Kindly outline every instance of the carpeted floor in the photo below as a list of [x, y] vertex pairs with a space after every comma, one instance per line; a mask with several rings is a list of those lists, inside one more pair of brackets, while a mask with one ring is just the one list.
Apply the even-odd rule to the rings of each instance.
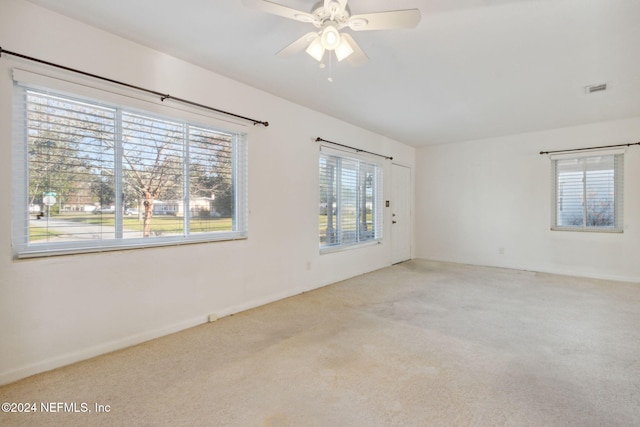
[[[43, 374], [0, 388], [1, 402], [36, 402], [38, 413], [0, 413], [0, 425], [7, 426], [385, 426], [640, 426], [640, 285], [518, 271], [413, 260], [160, 339]], [[53, 406], [59, 412], [42, 413], [41, 402], [74, 402], [78, 408]]]

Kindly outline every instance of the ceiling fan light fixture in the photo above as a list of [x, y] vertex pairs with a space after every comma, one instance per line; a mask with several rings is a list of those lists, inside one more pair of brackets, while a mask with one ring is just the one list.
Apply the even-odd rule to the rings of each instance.
[[358, 15], [352, 15], [348, 4], [349, 0], [315, 0], [310, 12], [303, 11], [280, 4], [280, 0], [241, 0], [247, 6], [274, 15], [313, 25], [314, 30], [307, 33], [279, 51], [277, 55], [281, 57], [290, 56], [305, 49], [308, 54], [321, 63], [325, 52], [329, 51], [329, 58], [333, 56], [331, 51], [336, 51], [336, 57], [340, 60], [348, 58], [351, 65], [356, 66], [364, 64], [369, 60], [367, 56], [348, 32], [341, 33], [338, 31], [347, 27], [355, 31], [367, 31], [412, 28], [416, 27], [421, 19], [421, 12], [418, 8], [391, 10], [374, 12]]
[[334, 50], [339, 46], [341, 41], [341, 37], [337, 29], [332, 25], [327, 25], [322, 32], [321, 37], [321, 42], [324, 49], [329, 50]]
[[306, 51], [308, 54], [319, 62], [321, 62], [325, 51], [325, 47], [323, 45], [322, 40], [320, 35], [313, 40], [307, 48]]
[[343, 37], [341, 35], [340, 40], [339, 46], [335, 49], [335, 53], [337, 58], [339, 62], [346, 58], [354, 52], [354, 50], [347, 40]]

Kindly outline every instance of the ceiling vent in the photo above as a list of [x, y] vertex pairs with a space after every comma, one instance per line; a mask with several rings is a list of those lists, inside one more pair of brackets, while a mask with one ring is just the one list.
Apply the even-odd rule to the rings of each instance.
[[598, 92], [606, 91], [607, 89], [607, 83], [601, 83], [603, 84], [592, 85], [586, 86], [585, 89], [586, 94], [590, 94]]

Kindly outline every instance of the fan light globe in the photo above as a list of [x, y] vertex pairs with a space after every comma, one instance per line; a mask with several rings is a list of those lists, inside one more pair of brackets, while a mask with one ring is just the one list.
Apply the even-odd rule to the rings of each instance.
[[325, 51], [320, 35], [313, 40], [307, 48], [306, 51], [309, 55], [318, 61], [321, 62]]
[[338, 61], [341, 61], [353, 53], [354, 51], [352, 47], [344, 37], [340, 37], [340, 42], [338, 46], [335, 50], [336, 58], [337, 56]]
[[339, 34], [337, 29], [332, 25], [328, 25], [323, 31], [321, 37], [322, 46], [327, 50], [334, 50], [339, 46], [341, 38]]

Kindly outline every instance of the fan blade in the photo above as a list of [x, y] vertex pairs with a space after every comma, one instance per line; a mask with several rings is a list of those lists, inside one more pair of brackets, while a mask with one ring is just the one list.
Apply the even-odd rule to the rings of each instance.
[[309, 44], [319, 35], [315, 32], [309, 32], [298, 39], [275, 54], [280, 57], [288, 57], [293, 55], [301, 51], [309, 46]]
[[345, 38], [350, 45], [354, 52], [345, 59], [353, 66], [359, 66], [364, 64], [368, 61], [368, 57], [362, 50], [351, 36], [347, 33], [341, 33], [342, 37]]
[[365, 14], [353, 15], [349, 20], [348, 24], [351, 29], [355, 31], [382, 30], [390, 29], [411, 28], [417, 26], [421, 19], [421, 12], [417, 9], [409, 9], [407, 10], [400, 10]]
[[312, 14], [294, 9], [266, 0], [243, 0], [243, 4], [248, 7], [268, 13], [302, 22], [316, 23], [317, 19]]

